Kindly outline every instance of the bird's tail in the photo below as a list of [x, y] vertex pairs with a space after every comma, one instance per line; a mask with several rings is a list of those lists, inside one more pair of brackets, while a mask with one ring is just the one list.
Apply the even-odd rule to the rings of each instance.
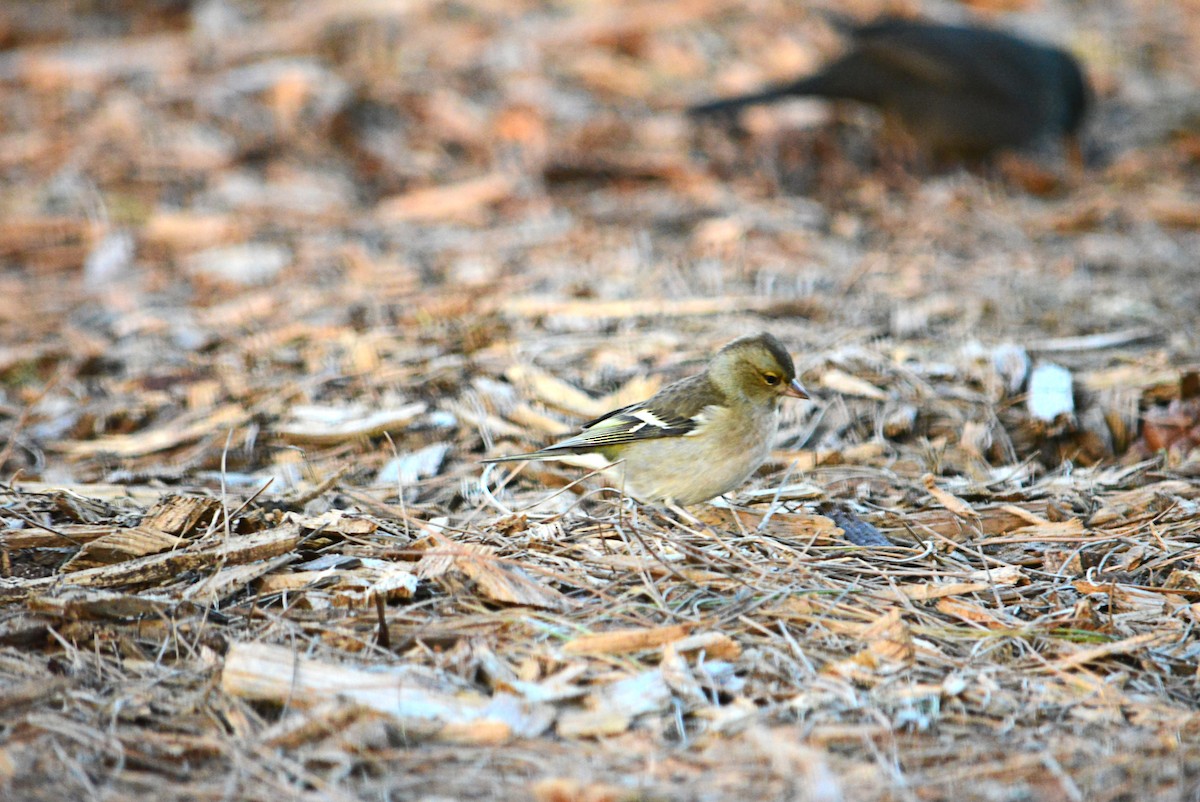
[[548, 448], [529, 453], [494, 457], [481, 459], [480, 462], [485, 464], [526, 461], [536, 461], [557, 459], [581, 453], [585, 453], [588, 449], [556, 448]]
[[820, 80], [820, 74], [799, 80], [773, 86], [755, 93], [716, 100], [688, 107], [688, 114], [694, 116], [711, 116], [732, 114], [747, 106], [770, 103], [789, 97], [806, 95], [817, 96], [824, 94], [824, 89]]
[[839, 32], [842, 36], [852, 37], [857, 32], [866, 26], [864, 22], [843, 12], [837, 11], [830, 9], [824, 9], [818, 12], [822, 18], [833, 28]]
[[544, 458], [536, 453], [529, 454], [512, 455], [479, 459], [480, 463], [487, 464], [536, 460]]

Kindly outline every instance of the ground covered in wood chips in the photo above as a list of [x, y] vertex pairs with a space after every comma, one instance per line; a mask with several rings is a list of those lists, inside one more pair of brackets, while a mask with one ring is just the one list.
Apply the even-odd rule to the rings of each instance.
[[[974, 13], [1071, 47], [1087, 65], [1099, 96], [1082, 175], [1053, 152], [969, 170], [895, 161], [869, 112], [803, 102], [745, 113], [740, 128], [688, 122], [684, 105], [804, 72], [839, 51], [838, 35], [818, 12], [790, 0], [147, 2], [9, 2], [0, 9], [0, 789], [3, 799], [846, 800], [1194, 800], [1200, 797], [1200, 482], [1200, 5], [1149, 1], [975, 0]], [[700, 369], [706, 356], [734, 336], [766, 329], [788, 344], [815, 402], [790, 402], [772, 458], [740, 492], [687, 516], [634, 503], [584, 469], [552, 463], [481, 467], [480, 457], [534, 449], [596, 415]], [[965, 7], [934, 1], [905, 7], [953, 21]], [[855, 0], [839, 10], [868, 19], [884, 6]]]

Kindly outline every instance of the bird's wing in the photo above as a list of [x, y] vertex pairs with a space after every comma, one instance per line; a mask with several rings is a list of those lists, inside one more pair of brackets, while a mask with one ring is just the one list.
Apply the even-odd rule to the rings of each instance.
[[644, 403], [639, 403], [613, 412], [590, 423], [578, 434], [552, 446], [548, 450], [597, 450], [642, 440], [689, 435], [699, 423], [691, 417], [663, 413]]
[[862, 43], [853, 55], [885, 69], [884, 75], [895, 81], [895, 75], [909, 75], [916, 83], [946, 91], [961, 91], [970, 87], [958, 63], [947, 57], [945, 53], [932, 49], [924, 42], [911, 42], [890, 38], [886, 40], [868, 40]]
[[647, 400], [616, 410], [585, 424], [582, 432], [549, 448], [554, 449], [572, 449], [595, 450], [642, 440], [691, 435], [705, 420], [703, 413], [707, 407], [724, 403], [724, 397], [706, 375], [701, 374], [669, 385]]
[[994, 31], [896, 21], [887, 21], [859, 28], [855, 34], [857, 54], [894, 73], [907, 75], [920, 84], [946, 92], [962, 92], [979, 95], [991, 95], [1007, 100], [1022, 90], [1024, 64], [1030, 60], [1036, 49], [1023, 42]]
[[585, 424], [580, 433], [535, 452], [528, 454], [484, 461], [544, 459], [594, 451], [604, 453], [611, 449], [634, 442], [652, 439], [687, 436], [695, 433], [707, 419], [706, 408], [723, 405], [726, 399], [706, 375], [700, 374], [669, 385], [647, 400], [615, 410]]

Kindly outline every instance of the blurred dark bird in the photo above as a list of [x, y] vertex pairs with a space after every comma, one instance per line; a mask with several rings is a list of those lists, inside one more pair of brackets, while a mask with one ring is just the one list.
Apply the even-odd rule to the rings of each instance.
[[1052, 138], [1067, 138], [1078, 159], [1077, 136], [1092, 98], [1080, 64], [1066, 51], [989, 28], [945, 25], [886, 16], [868, 24], [858, 25], [835, 19], [854, 41], [852, 49], [817, 73], [752, 94], [704, 103], [688, 109], [695, 116], [733, 113], [746, 106], [799, 96], [854, 100], [877, 107], [887, 116], [897, 118], [919, 143], [938, 158], [982, 159], [1000, 150], [1027, 147]]

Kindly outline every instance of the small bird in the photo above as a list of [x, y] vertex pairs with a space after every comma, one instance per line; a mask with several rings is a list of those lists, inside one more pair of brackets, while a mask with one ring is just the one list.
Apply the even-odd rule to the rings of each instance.
[[778, 428], [780, 400], [785, 396], [807, 400], [809, 394], [797, 379], [792, 358], [778, 340], [768, 332], [736, 339], [718, 350], [704, 372], [670, 384], [645, 401], [620, 408], [585, 424], [580, 433], [533, 453], [482, 460], [487, 463], [553, 459], [575, 454], [598, 453], [621, 469], [622, 485], [640, 500], [685, 506], [698, 503], [725, 493], [746, 481], [767, 457]]
[[1016, 149], [1032, 145], [1047, 137], [1067, 137], [1078, 159], [1077, 135], [1091, 103], [1091, 92], [1079, 63], [1065, 51], [986, 27], [946, 25], [888, 16], [860, 26], [834, 18], [853, 40], [853, 48], [817, 73], [752, 94], [704, 103], [687, 110], [694, 116], [732, 113], [744, 107], [798, 95], [853, 100], [877, 107], [887, 116], [896, 118], [937, 158], [981, 159], [1003, 149]]

